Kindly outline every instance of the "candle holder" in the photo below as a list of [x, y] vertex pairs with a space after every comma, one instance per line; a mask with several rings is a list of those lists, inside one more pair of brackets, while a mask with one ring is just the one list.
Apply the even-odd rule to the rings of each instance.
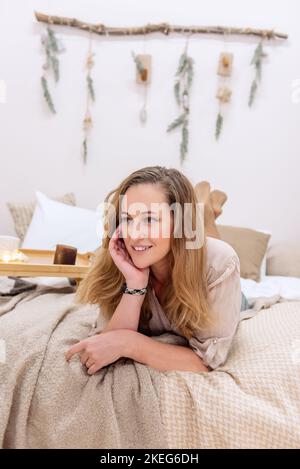
[[75, 265], [76, 261], [77, 252], [77, 248], [67, 245], [58, 244], [56, 247], [53, 264]]
[[16, 261], [23, 260], [22, 255], [19, 251], [18, 248], [19, 248], [20, 240], [18, 237], [12, 236], [1, 235], [0, 238], [0, 261], [3, 262], [11, 262]]

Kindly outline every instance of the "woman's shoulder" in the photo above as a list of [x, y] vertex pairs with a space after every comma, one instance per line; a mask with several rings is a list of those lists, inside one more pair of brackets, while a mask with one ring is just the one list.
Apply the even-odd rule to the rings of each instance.
[[236, 269], [240, 272], [240, 264], [238, 256], [235, 250], [226, 242], [220, 239], [215, 238], [208, 236], [206, 238], [206, 255], [207, 277], [207, 282], [209, 289], [221, 282], [230, 275], [232, 271]]

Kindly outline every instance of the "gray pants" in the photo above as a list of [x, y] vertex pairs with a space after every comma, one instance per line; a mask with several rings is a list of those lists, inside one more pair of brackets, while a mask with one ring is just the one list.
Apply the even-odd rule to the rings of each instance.
[[243, 311], [249, 309], [250, 307], [248, 303], [247, 299], [243, 292], [242, 293], [242, 298], [241, 307], [241, 311]]

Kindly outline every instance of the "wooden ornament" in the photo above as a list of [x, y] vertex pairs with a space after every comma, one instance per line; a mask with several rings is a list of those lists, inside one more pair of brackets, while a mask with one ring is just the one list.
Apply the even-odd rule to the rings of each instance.
[[220, 55], [218, 67], [218, 72], [217, 70], [218, 75], [225, 76], [231, 76], [232, 71], [233, 59], [233, 54], [231, 53], [224, 53], [224, 52], [220, 54]]
[[231, 97], [232, 93], [231, 89], [227, 86], [220, 86], [217, 91], [216, 97], [218, 98], [220, 102], [225, 103], [229, 102]]
[[150, 83], [151, 79], [151, 74], [152, 56], [149, 54], [137, 54], [137, 59], [141, 65], [142, 66], [141, 70], [136, 69], [136, 81], [139, 85], [140, 84]]

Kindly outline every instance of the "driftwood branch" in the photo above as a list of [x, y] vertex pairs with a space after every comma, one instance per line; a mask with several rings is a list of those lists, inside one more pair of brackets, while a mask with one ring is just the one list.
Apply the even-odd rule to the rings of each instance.
[[99, 35], [114, 36], [129, 36], [142, 35], [154, 33], [160, 33], [167, 35], [171, 33], [194, 34], [207, 34], [232, 35], [257, 36], [269, 39], [287, 39], [288, 37], [287, 33], [282, 33], [267, 29], [240, 28], [234, 27], [208, 26], [186, 26], [170, 25], [166, 23], [152, 24], [148, 24], [144, 26], [134, 27], [109, 27], [101, 23], [95, 24], [80, 21], [74, 18], [63, 17], [47, 15], [36, 11], [35, 14], [37, 21], [52, 24], [67, 26], [95, 33]]

